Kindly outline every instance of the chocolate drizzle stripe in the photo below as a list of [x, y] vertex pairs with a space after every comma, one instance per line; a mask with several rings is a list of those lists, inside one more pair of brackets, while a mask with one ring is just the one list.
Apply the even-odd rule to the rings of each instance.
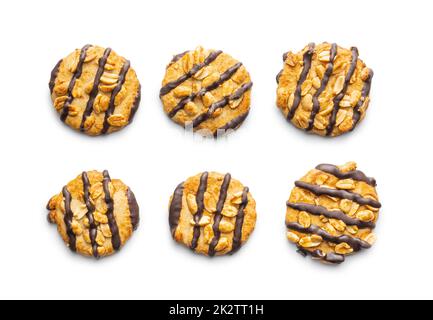
[[331, 219], [338, 219], [342, 221], [347, 225], [352, 226], [356, 226], [360, 228], [366, 228], [375, 229], [375, 222], [364, 222], [354, 218], [350, 217], [340, 210], [332, 211], [327, 210], [324, 206], [317, 206], [305, 203], [297, 203], [287, 202], [287, 206], [293, 209], [300, 211], [304, 211], [317, 216], [323, 215], [324, 216]]
[[300, 254], [305, 257], [308, 255], [312, 256], [313, 258], [322, 259], [326, 256], [325, 255], [322, 250], [318, 249], [311, 251], [307, 250], [301, 246], [299, 245], [297, 245], [298, 250], [296, 251]]
[[89, 232], [91, 243], [94, 258], [98, 258], [99, 255], [97, 250], [98, 246], [96, 242], [97, 232], [97, 228], [94, 217], [95, 208], [93, 204], [91, 203], [90, 198], [90, 194], [89, 190], [91, 185], [88, 176], [86, 172], [82, 172], [82, 177], [84, 196], [84, 200], [88, 211], [86, 215], [89, 221]]
[[164, 96], [170, 92], [175, 88], [191, 77], [195, 74], [200, 70], [208, 65], [214, 61], [222, 52], [223, 51], [213, 51], [204, 61], [203, 63], [195, 64], [188, 73], [187, 73], [183, 75], [179, 78], [178, 79], [168, 83], [161, 88], [160, 91], [160, 97]]
[[108, 130], [110, 126], [108, 122], [108, 118], [112, 115], [115, 109], [115, 99], [117, 95], [121, 90], [123, 85], [124, 85], [126, 78], [126, 76], [130, 68], [130, 61], [126, 60], [119, 74], [119, 78], [117, 84], [112, 93], [110, 97], [110, 100], [109, 105], [105, 113], [103, 128], [101, 132], [103, 134], [107, 133]]
[[190, 102], [198, 96], [198, 93], [193, 93], [191, 95], [181, 99], [179, 102], [168, 114], [169, 117], [172, 118], [181, 110], [185, 107], [188, 102]]
[[55, 85], [55, 81], [57, 77], [59, 70], [61, 64], [63, 60], [60, 60], [53, 69], [51, 73], [50, 82], [49, 80], [49, 85], [50, 93], [53, 93], [53, 90]]
[[181, 53], [174, 56], [173, 55], [173, 60], [172, 58], [171, 63], [174, 63], [178, 61], [185, 55], [190, 51], [187, 51], [189, 50], [185, 51]]
[[221, 213], [224, 207], [224, 204], [226, 200], [227, 196], [228, 189], [231, 181], [231, 176], [230, 174], [226, 174], [223, 181], [220, 191], [219, 199], [217, 203], [217, 210], [214, 217], [213, 230], [214, 236], [209, 246], [209, 256], [214, 256], [216, 252], [216, 250], [215, 249], [219, 241], [221, 234], [220, 229], [219, 231], [219, 226], [222, 219], [222, 215]]
[[206, 92], [211, 91], [217, 88], [232, 77], [242, 65], [242, 64], [243, 63], [239, 62], [229, 68], [223, 73], [220, 75], [220, 79], [216, 81], [207, 87], [206, 86], [206, 91], [205, 90], [202, 94], [206, 93]]
[[179, 223], [179, 220], [182, 208], [182, 202], [184, 187], [184, 183], [180, 183], [176, 188], [173, 194], [172, 199], [169, 210], [169, 220], [170, 230], [173, 237], [174, 237], [176, 229]]
[[335, 176], [336, 177], [340, 179], [352, 179], [358, 181], [362, 181], [374, 187], [376, 186], [376, 181], [374, 178], [368, 177], [361, 171], [357, 170], [352, 171], [348, 172], [341, 172], [339, 168], [337, 166], [330, 164], [321, 164], [316, 167], [316, 169]]
[[209, 108], [207, 112], [201, 114], [195, 118], [192, 122], [192, 127], [195, 128], [201, 124], [202, 123], [209, 119], [216, 110], [224, 107], [230, 103], [230, 101], [238, 100], [242, 97], [244, 93], [250, 90], [252, 86], [252, 82], [251, 82], [244, 84], [236, 91], [230, 95], [225, 97], [222, 99], [212, 104]]
[[[276, 82], [279, 83], [279, 80], [284, 70], [283, 68], [277, 75], [276, 78]], [[284, 53], [282, 57], [283, 57], [283, 62], [285, 62], [287, 58], [289, 52], [285, 52], [287, 53]]]
[[333, 130], [335, 126], [336, 120], [337, 115], [340, 108], [340, 103], [344, 97], [350, 84], [350, 81], [356, 69], [358, 58], [358, 50], [355, 46], [351, 48], [352, 54], [352, 58], [350, 67], [345, 79], [344, 85], [342, 91], [338, 95], [334, 97], [333, 102], [333, 109], [329, 121], [329, 123], [326, 129], [326, 135], [331, 135]]
[[322, 79], [320, 88], [316, 91], [313, 97], [313, 106], [306, 131], [309, 131], [313, 129], [315, 118], [320, 109], [320, 105], [319, 100], [318, 100], [320, 96], [326, 88], [333, 71], [334, 67], [334, 60], [337, 54], [338, 49], [337, 44], [333, 43], [331, 46], [330, 55], [330, 60], [327, 66], [327, 68]]
[[128, 205], [129, 207], [131, 224], [134, 231], [138, 228], [139, 224], [139, 207], [134, 193], [132, 192], [130, 188], [129, 187], [126, 193], [126, 194], [128, 201]]
[[204, 193], [206, 192], [208, 180], [208, 172], [204, 172], [201, 176], [200, 179], [200, 183], [196, 194], [197, 210], [196, 214], [194, 216], [194, 221], [196, 224], [193, 229], [193, 236], [191, 244], [191, 250], [195, 250], [198, 244], [198, 240], [200, 236], [201, 231], [201, 227], [198, 225], [201, 218], [202, 218], [204, 210]]
[[345, 260], [345, 256], [343, 255], [331, 252], [329, 253], [327, 253], [324, 260], [332, 264], [340, 264], [344, 262]]
[[186, 106], [186, 104], [192, 101], [196, 98], [204, 95], [208, 92], [213, 90], [217, 88], [226, 81], [230, 79], [243, 64], [239, 62], [226, 70], [224, 73], [222, 73], [219, 79], [211, 84], [207, 87], [203, 88], [197, 92], [190, 95], [180, 100], [179, 102], [168, 114], [169, 117], [172, 118], [181, 110]]
[[353, 125], [351, 131], [355, 128], [359, 121], [361, 116], [360, 110], [364, 103], [367, 97], [369, 96], [371, 88], [371, 84], [373, 76], [374, 75], [373, 70], [372, 71], [370, 68], [368, 77], [365, 83], [364, 84], [362, 91], [361, 98], [358, 102], [354, 109], [353, 116]]
[[303, 60], [303, 68], [294, 93], [294, 99], [293, 104], [290, 109], [287, 116], [287, 119], [290, 120], [294, 117], [296, 111], [300, 103], [301, 99], [301, 95], [302, 85], [305, 81], [307, 77], [311, 67], [313, 53], [314, 53], [315, 44], [314, 43], [310, 43], [308, 47], [308, 50], [304, 53]]
[[54, 224], [55, 222], [51, 220], [51, 213], [52, 209], [50, 205], [51, 201], [51, 199], [50, 199], [47, 204], [46, 207], [46, 209], [50, 212], [47, 215], [47, 220], [50, 224]]
[[298, 250], [297, 252], [304, 256], [304, 257], [308, 255], [312, 256], [313, 258], [323, 260], [331, 264], [340, 264], [345, 261], [345, 259], [344, 255], [342, 255], [330, 252], [331, 253], [326, 254], [321, 250], [317, 249], [312, 251], [310, 251], [298, 245], [298, 247], [297, 245]]
[[121, 241], [118, 226], [114, 216], [114, 206], [113, 199], [111, 198], [109, 185], [111, 181], [111, 179], [107, 170], [103, 170], [103, 184], [104, 198], [107, 208], [106, 215], [108, 219], [108, 223], [110, 230], [112, 236], [111, 241], [113, 248], [116, 251], [120, 249], [121, 245]]
[[84, 127], [86, 119], [89, 117], [92, 112], [94, 102], [96, 97], [98, 93], [100, 80], [104, 72], [104, 68], [110, 54], [112, 50], [111, 48], [107, 48], [104, 52], [102, 57], [99, 59], [97, 72], [96, 72], [92, 89], [89, 95], [89, 99], [87, 103], [86, 107], [83, 113], [82, 120], [80, 126], [80, 131], [84, 131]]
[[278, 84], [281, 76], [284, 70], [282, 69], [283, 70], [279, 70], [281, 71], [277, 74], [276, 79], [277, 84]]
[[242, 200], [238, 211], [238, 215], [236, 217], [235, 228], [234, 232], [233, 239], [232, 249], [230, 253], [234, 253], [238, 251], [240, 249], [242, 242], [242, 231], [245, 215], [245, 209], [248, 204], [248, 194], [249, 190], [247, 186], [243, 189]]
[[140, 103], [141, 99], [141, 85], [139, 85], [139, 88], [138, 88], [136, 97], [135, 97], [133, 105], [132, 105], [128, 121], [128, 123], [131, 123], [133, 121], [135, 114], [136, 113]]
[[294, 186], [305, 189], [317, 195], [328, 195], [328, 196], [351, 200], [356, 202], [361, 205], [368, 205], [376, 208], [380, 208], [381, 204], [377, 201], [369, 198], [365, 198], [358, 194], [344, 190], [340, 190], [323, 187], [317, 185], [313, 185], [302, 181], [296, 181]]
[[333, 236], [327, 232], [315, 225], [311, 225], [309, 228], [305, 228], [298, 223], [287, 223], [287, 228], [292, 230], [306, 234], [315, 234], [321, 236], [323, 240], [334, 243], [338, 244], [342, 243], [346, 243], [350, 245], [355, 252], [359, 251], [362, 249], [368, 249], [372, 246], [367, 242], [358, 238], [345, 235], [337, 236]]
[[72, 93], [73, 90], [77, 79], [81, 77], [83, 65], [85, 60], [87, 51], [91, 46], [92, 45], [85, 45], [81, 50], [79, 60], [75, 71], [72, 76], [71, 80], [68, 87], [68, 91], [67, 93], [68, 97], [63, 106], [62, 111], [61, 109], [60, 119], [64, 122], [68, 116], [69, 111], [69, 107], [73, 100], [74, 99]]
[[62, 191], [62, 192], [64, 199], [65, 209], [64, 222], [66, 227], [66, 231], [69, 241], [69, 247], [71, 251], [75, 252], [76, 250], [76, 237], [72, 229], [71, 225], [73, 217], [73, 213], [71, 209], [71, 199], [72, 201], [71, 195], [66, 186], [65, 185]]
[[46, 203], [46, 208], [49, 212], [50, 211], [52, 210], [50, 206], [51, 200], [52, 199], [48, 200], [47, 205]]
[[248, 111], [244, 113], [226, 123], [225, 125], [217, 129], [214, 133], [214, 137], [216, 138], [225, 134], [227, 130], [234, 129], [238, 128], [244, 121], [247, 117], [249, 113], [249, 111]]

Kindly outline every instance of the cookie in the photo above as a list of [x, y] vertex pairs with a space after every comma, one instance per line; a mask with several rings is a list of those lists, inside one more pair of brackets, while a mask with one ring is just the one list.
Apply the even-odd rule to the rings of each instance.
[[255, 228], [256, 217], [256, 204], [248, 188], [243, 186], [239, 181], [232, 179], [230, 174], [225, 175], [214, 172], [204, 172], [188, 179], [176, 188], [170, 200], [169, 211], [169, 224], [173, 238], [178, 242], [190, 248], [195, 252], [209, 256], [218, 256], [236, 253], [247, 240]]
[[353, 130], [365, 116], [370, 101], [369, 97], [373, 72], [358, 58], [358, 49], [353, 47], [349, 50], [334, 44], [325, 43], [317, 45], [311, 43], [300, 52], [295, 54], [290, 51], [283, 55], [284, 66], [277, 78], [278, 87], [277, 92], [277, 105], [287, 119], [297, 127], [303, 130], [323, 136], [337, 136]]
[[346, 256], [364, 249], [369, 249], [374, 243], [376, 238], [373, 232], [379, 215], [380, 204], [377, 197], [375, 179], [368, 177], [362, 172], [356, 169], [356, 163], [350, 162], [342, 166], [336, 166], [328, 164], [322, 164], [310, 171], [300, 180], [295, 182], [295, 186], [287, 203], [286, 222], [288, 239], [296, 244], [299, 253], [305, 256], [309, 255], [325, 263], [338, 264], [344, 262]]
[[111, 179], [107, 170], [102, 173], [95, 171], [88, 171], [83, 173], [63, 187], [62, 191], [50, 199], [47, 205], [49, 222], [57, 225], [59, 233], [68, 247], [74, 252], [97, 258], [111, 255], [120, 249], [126, 242], [137, 228], [139, 223], [139, 208], [133, 192], [121, 180]]
[[215, 50], [207, 50], [199, 48], [176, 55], [167, 67], [160, 92], [160, 96], [164, 110], [172, 120], [188, 129], [192, 129], [204, 135], [217, 137], [237, 128], [242, 124], [248, 115], [250, 107], [250, 98], [252, 83], [249, 74], [243, 65], [228, 54]]
[[110, 133], [119, 130], [132, 122], [140, 102], [141, 88], [135, 72], [131, 67], [129, 61], [119, 55], [109, 48], [105, 49], [98, 46], [87, 45], [80, 49], [76, 50], [58, 62], [51, 74], [49, 85], [53, 104], [62, 121], [72, 128], [93, 136]]

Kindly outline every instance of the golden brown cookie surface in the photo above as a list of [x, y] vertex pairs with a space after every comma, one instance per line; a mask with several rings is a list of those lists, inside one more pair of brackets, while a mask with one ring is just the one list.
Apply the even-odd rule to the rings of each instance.
[[133, 192], [120, 180], [111, 180], [108, 172], [89, 171], [83, 173], [66, 185], [60, 193], [52, 197], [46, 206], [49, 211], [48, 221], [57, 225], [60, 234], [64, 241], [71, 250], [86, 256], [93, 256], [97, 258], [113, 254], [123, 246], [138, 226], [139, 220], [139, 209]]
[[300, 181], [296, 181], [294, 188], [287, 203], [286, 224], [288, 231], [287, 236], [290, 241], [296, 244], [301, 254], [309, 255], [324, 262], [335, 264], [341, 263], [345, 260], [345, 256], [361, 250], [370, 248], [376, 238], [373, 232], [377, 221], [381, 205], [378, 201], [378, 197], [375, 187], [377, 182], [357, 169], [355, 162], [350, 162], [342, 166], [323, 164], [308, 172]]
[[373, 72], [359, 59], [357, 48], [353, 47], [349, 50], [341, 47], [336, 44], [323, 43], [318, 45], [311, 43], [300, 52], [295, 54], [290, 52], [283, 55], [284, 65], [283, 69], [277, 76], [278, 87], [277, 92], [277, 105], [281, 110], [286, 118], [298, 128], [324, 136], [337, 136], [352, 130], [365, 116], [370, 101], [369, 97]]
[[255, 228], [256, 216], [255, 201], [250, 193], [248, 188], [243, 186], [239, 181], [232, 179], [230, 174], [223, 175], [215, 172], [204, 172], [188, 179], [177, 187], [170, 201], [169, 222], [173, 238], [198, 253], [210, 256], [236, 253], [247, 240]]
[[250, 106], [250, 95], [252, 84], [249, 73], [241, 63], [222, 51], [208, 50], [198, 47], [197, 49], [176, 55], [167, 67], [160, 92], [160, 96], [164, 110], [172, 120], [186, 128], [190, 128], [204, 135], [220, 136], [229, 130], [236, 129], [241, 125], [248, 115]]
[[80, 49], [76, 50], [58, 63], [52, 71], [49, 86], [54, 107], [59, 114], [62, 121], [72, 128], [93, 136], [114, 132], [119, 130], [131, 122], [140, 103], [141, 88], [135, 72], [131, 67], [129, 61], [118, 55], [110, 48], [105, 49], [98, 46], [87, 45]]

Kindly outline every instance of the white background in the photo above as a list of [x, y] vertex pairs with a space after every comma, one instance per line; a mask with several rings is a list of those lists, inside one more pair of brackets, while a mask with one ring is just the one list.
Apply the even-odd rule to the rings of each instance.
[[[430, 57], [433, 47], [430, 34], [433, 28], [431, 1], [189, 1], [75, 1], [9, 1], [2, 4], [0, 23], [1, 37], [1, 94], [0, 141], [1, 147], [0, 298], [146, 298], [203, 299], [392, 298], [432, 298], [432, 176], [431, 131], [433, 112], [431, 93], [433, 68]], [[378, 180], [378, 191], [383, 207], [377, 229], [378, 241], [373, 248], [347, 259], [343, 265], [331, 267], [300, 257], [285, 236], [285, 203], [295, 181], [320, 162], [342, 164], [351, 160], [357, 161], [360, 169]], [[357, 46], [362, 59], [375, 71], [370, 108], [365, 119], [354, 132], [338, 138], [330, 139], [305, 134], [286, 122], [275, 105], [276, 75], [282, 66], [282, 53], [288, 50], [298, 51], [311, 41], [336, 42], [344, 47]], [[158, 94], [165, 67], [173, 55], [199, 45], [227, 52], [244, 63], [254, 82], [251, 114], [238, 132], [218, 142], [193, 139], [163, 114]], [[91, 138], [75, 132], [62, 124], [52, 107], [47, 86], [51, 70], [58, 60], [87, 43], [109, 46], [130, 60], [142, 84], [142, 101], [133, 124], [120, 132], [106, 137]], [[167, 207], [169, 198], [177, 184], [188, 177], [205, 170], [228, 171], [249, 187], [257, 202], [258, 217], [256, 230], [246, 245], [235, 256], [210, 259], [196, 255], [173, 242], [169, 232]], [[141, 226], [121, 252], [112, 257], [96, 261], [73, 254], [65, 247], [55, 228], [47, 223], [45, 206], [48, 199], [82, 171], [108, 169], [112, 177], [121, 179], [133, 189], [140, 205]]]

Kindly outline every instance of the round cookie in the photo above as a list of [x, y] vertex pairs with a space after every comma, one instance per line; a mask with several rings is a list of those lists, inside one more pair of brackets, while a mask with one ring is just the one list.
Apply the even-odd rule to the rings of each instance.
[[215, 172], [204, 172], [188, 179], [177, 187], [170, 200], [169, 211], [169, 224], [173, 238], [198, 253], [210, 256], [232, 254], [238, 251], [247, 240], [254, 229], [256, 220], [256, 204], [248, 188], [243, 186], [239, 181], [232, 179], [230, 174], [223, 175]]
[[167, 67], [160, 92], [160, 96], [164, 110], [172, 120], [188, 129], [192, 129], [206, 136], [223, 136], [227, 131], [236, 129], [241, 125], [248, 115], [250, 107], [250, 97], [252, 84], [249, 73], [241, 63], [222, 51], [208, 50], [198, 47], [197, 49], [176, 55]]
[[111, 179], [107, 170], [102, 173], [96, 171], [84, 172], [65, 186], [60, 193], [52, 197], [47, 204], [49, 222], [57, 225], [59, 233], [68, 247], [73, 251], [86, 256], [93, 256], [97, 258], [111, 255], [120, 249], [126, 242], [137, 228], [139, 223], [139, 208], [133, 192], [121, 180]]
[[358, 49], [353, 47], [349, 50], [334, 44], [324, 43], [317, 45], [311, 43], [300, 52], [295, 54], [290, 51], [283, 55], [284, 66], [277, 78], [278, 87], [277, 92], [277, 105], [288, 120], [300, 129], [323, 136], [337, 136], [353, 130], [356, 126], [365, 116], [370, 101], [369, 97], [373, 72], [358, 57]]
[[371, 247], [376, 239], [373, 230], [378, 219], [380, 205], [375, 187], [376, 183], [375, 179], [367, 177], [364, 173], [356, 169], [356, 163], [350, 162], [342, 166], [336, 166], [323, 163], [307, 173], [300, 181], [296, 181], [288, 202], [286, 216], [287, 236], [289, 240], [297, 245], [298, 252], [305, 256], [309, 255], [325, 263], [338, 264], [344, 262], [345, 256]]
[[131, 123], [139, 105], [141, 96], [141, 88], [135, 72], [131, 67], [129, 61], [122, 57], [109, 48], [105, 49], [98, 46], [86, 45], [81, 49], [77, 49], [59, 62], [52, 71], [49, 86], [54, 107], [59, 114], [62, 121], [72, 128], [93, 136], [110, 133], [121, 129]]

